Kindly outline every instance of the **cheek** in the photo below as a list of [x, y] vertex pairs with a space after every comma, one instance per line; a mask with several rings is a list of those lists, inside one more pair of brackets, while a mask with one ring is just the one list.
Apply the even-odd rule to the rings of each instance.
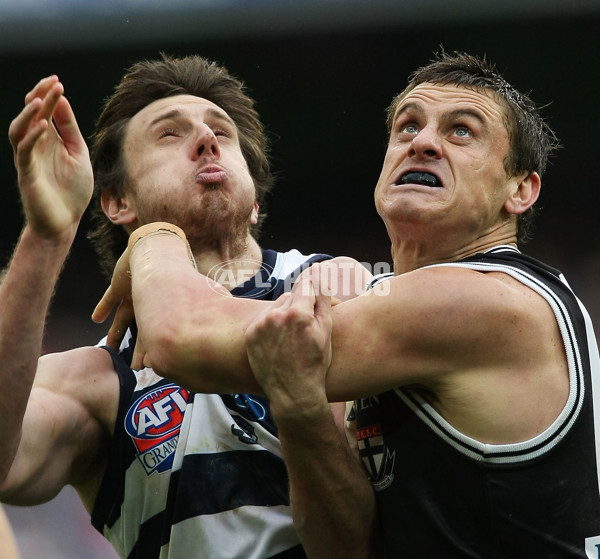
[[391, 149], [387, 151], [382, 168], [375, 187], [374, 194], [376, 205], [378, 207], [390, 185], [394, 184], [397, 178], [395, 169], [397, 168], [396, 159]]
[[252, 195], [255, 196], [255, 188], [254, 181], [251, 175], [247, 165], [244, 159], [240, 161], [238, 160], [233, 163], [231, 170], [233, 170], [234, 182], [241, 186], [242, 190], [245, 191], [252, 192]]
[[384, 158], [381, 172], [381, 176], [388, 174], [398, 165], [402, 158], [401, 156], [406, 151], [400, 146], [388, 146]]
[[127, 172], [131, 180], [139, 184], [144, 184], [153, 173], [157, 163], [157, 159], [152, 159], [141, 153], [132, 152], [127, 155]]
[[379, 181], [375, 188], [374, 194], [374, 198], [375, 208], [378, 214], [383, 217], [386, 212], [386, 209], [388, 205], [388, 198], [386, 194], [387, 190], [387, 185]]

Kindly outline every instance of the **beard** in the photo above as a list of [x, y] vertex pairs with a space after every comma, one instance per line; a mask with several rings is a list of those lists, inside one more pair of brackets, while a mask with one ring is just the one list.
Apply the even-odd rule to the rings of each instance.
[[220, 251], [221, 247], [226, 247], [231, 257], [242, 253], [246, 246], [250, 232], [252, 214], [254, 207], [254, 200], [247, 198], [243, 200], [238, 198], [233, 200], [224, 194], [218, 186], [213, 187], [207, 186], [202, 194], [175, 206], [166, 204], [159, 201], [155, 204], [138, 201], [138, 218], [141, 224], [157, 221], [164, 221], [175, 224], [183, 229], [194, 254], [199, 254], [205, 252]]

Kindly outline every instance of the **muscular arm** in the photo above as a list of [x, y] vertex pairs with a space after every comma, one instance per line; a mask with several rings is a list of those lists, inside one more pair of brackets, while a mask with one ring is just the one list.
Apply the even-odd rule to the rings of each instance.
[[67, 484], [75, 487], [87, 508], [91, 510], [104, 468], [113, 425], [117, 410], [118, 379], [114, 371], [110, 355], [105, 350], [94, 347], [84, 347], [62, 353], [44, 355], [40, 360], [22, 424], [22, 433], [17, 453], [10, 471], [0, 486], [0, 501], [17, 505], [32, 505], [44, 502], [54, 497]]
[[373, 489], [357, 457], [352, 452], [344, 436], [333, 421], [330, 409], [325, 400], [308, 412], [299, 408], [289, 414], [281, 412], [274, 413], [290, 483], [290, 499], [294, 523], [309, 557], [313, 559], [330, 559], [333, 550], [345, 559], [370, 559], [378, 556], [378, 517], [376, 511]]
[[[332, 318], [328, 297], [312, 291], [310, 278], [305, 277], [295, 288], [291, 295], [284, 296], [264, 315], [251, 324], [246, 333], [248, 355], [255, 376], [269, 397], [290, 481], [290, 499], [294, 523], [309, 557], [313, 559], [328, 559], [334, 549], [336, 555], [349, 559], [365, 559], [378, 556], [377, 519], [374, 496], [371, 486], [357, 458], [353, 453], [343, 432], [345, 403], [328, 404], [325, 387], [326, 373], [330, 363]], [[319, 277], [320, 265], [314, 265], [310, 276]]]
[[5, 278], [0, 289], [0, 374], [3, 396], [0, 400], [1, 418], [0, 433], [4, 446], [1, 471], [4, 476], [9, 468], [18, 446], [22, 421], [40, 354], [46, 313], [60, 269], [70, 247], [69, 241], [55, 245], [38, 236], [26, 226]]
[[0, 464], [0, 481], [7, 474], [18, 447], [22, 421], [40, 354], [45, 318], [59, 273], [70, 249], [81, 217], [91, 196], [92, 176], [87, 147], [80, 133], [68, 101], [63, 96], [63, 87], [55, 76], [41, 81], [26, 97], [26, 106], [10, 125], [9, 134], [14, 153], [26, 223], [0, 288], [0, 380], [2, 385], [0, 435], [3, 442]]
[[[523, 406], [534, 393], [545, 415], [534, 419], [538, 424], [546, 421], [564, 401], [566, 366], [556, 322], [548, 304], [529, 288], [503, 273], [483, 273], [461, 268], [420, 268], [381, 283], [368, 293], [333, 307], [332, 361], [327, 377], [327, 394], [330, 401], [344, 401], [376, 394], [402, 385], [417, 385], [436, 395], [438, 407], [449, 420], [457, 419], [457, 426], [468, 426], [472, 435], [493, 433], [491, 441], [499, 434], [507, 440], [534, 418], [525, 413], [517, 416], [505, 412], [515, 400], [515, 382], [519, 389]], [[256, 392], [259, 388], [248, 363], [244, 337], [246, 328], [273, 303], [231, 297], [228, 292], [198, 273], [190, 263], [186, 245], [177, 235], [146, 236], [134, 246], [130, 260], [133, 283], [133, 298], [141, 334], [154, 368], [180, 384], [201, 392]], [[555, 377], [552, 386], [540, 380], [549, 368]], [[481, 406], [469, 405], [475, 397]], [[521, 423], [506, 428], [511, 421]], [[484, 403], [479, 394], [488, 396]]]
[[[485, 281], [475, 294], [467, 280], [484, 276], [475, 272], [436, 269], [412, 272], [384, 283], [367, 294], [341, 303], [333, 308], [333, 357], [326, 387], [331, 401], [341, 401], [376, 393], [403, 384], [421, 382], [457, 366], [466, 359], [474, 359], [473, 352], [462, 351], [481, 333], [481, 328], [496, 324], [488, 320], [478, 323], [468, 315], [476, 312], [483, 318], [481, 302], [485, 302]], [[247, 359], [244, 335], [248, 325], [271, 306], [270, 302], [232, 297], [227, 290], [197, 272], [191, 264], [186, 244], [176, 234], [147, 235], [136, 243], [127, 258], [131, 273], [131, 290], [140, 333], [152, 366], [158, 372], [191, 389], [203, 392], [255, 392], [260, 389], [253, 376]], [[459, 338], [456, 326], [458, 319], [465, 319]], [[447, 332], [455, 334], [450, 343]], [[446, 293], [453, 289], [452, 298]], [[486, 356], [475, 356], [483, 361]]]
[[[122, 334], [132, 318], [127, 311], [131, 308], [129, 298], [133, 297], [140, 338], [147, 352], [145, 364], [150, 365], [159, 373], [193, 390], [204, 392], [240, 392], [261, 393], [262, 389], [252, 375], [245, 352], [244, 333], [247, 326], [257, 315], [271, 306], [272, 302], [233, 298], [227, 290], [208, 278], [197, 273], [190, 261], [189, 250], [179, 237], [184, 235], [182, 231], [169, 224], [162, 225], [151, 224], [142, 228], [152, 232], [137, 241], [138, 231], [132, 234], [128, 250], [119, 261], [114, 272], [112, 284], [93, 314], [94, 321], [104, 320], [115, 303], [125, 300], [125, 310], [120, 317], [119, 310], [110, 330], [108, 338], [109, 344], [118, 347]], [[364, 287], [371, 276], [366, 269], [353, 259], [342, 257], [321, 263], [321, 267], [337, 301], [352, 299], [364, 291]], [[167, 234], [169, 227], [178, 234]]]

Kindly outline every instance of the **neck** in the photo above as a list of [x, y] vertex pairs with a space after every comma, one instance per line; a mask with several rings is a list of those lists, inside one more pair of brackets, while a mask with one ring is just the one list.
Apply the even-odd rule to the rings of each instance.
[[471, 255], [483, 252], [499, 245], [508, 245], [517, 246], [516, 237], [512, 236], [505, 238], [481, 238], [467, 245], [451, 248], [447, 246], [439, 244], [425, 245], [421, 243], [411, 242], [402, 242], [397, 245], [392, 244], [392, 251], [394, 266], [394, 273], [397, 275], [429, 265], [447, 262], [454, 262]]
[[213, 241], [209, 244], [190, 241], [190, 243], [199, 272], [220, 283], [229, 290], [250, 278], [258, 271], [262, 263], [262, 251], [255, 238], [248, 234], [245, 238], [241, 239]]

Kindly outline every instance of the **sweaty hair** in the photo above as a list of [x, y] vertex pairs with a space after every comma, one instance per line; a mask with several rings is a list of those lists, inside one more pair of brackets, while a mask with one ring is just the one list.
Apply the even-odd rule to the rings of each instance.
[[[390, 132], [396, 110], [405, 97], [417, 86], [424, 83], [461, 86], [473, 89], [490, 91], [505, 108], [505, 125], [509, 135], [510, 147], [508, 156], [504, 163], [505, 170], [511, 177], [519, 174], [536, 172], [541, 176], [545, 171], [550, 154], [560, 146], [554, 132], [542, 117], [533, 101], [526, 95], [519, 92], [498, 73], [495, 67], [485, 59], [459, 52], [449, 54], [441, 50], [429, 64], [418, 69], [410, 75], [408, 86], [395, 97], [387, 111], [387, 127]], [[517, 218], [519, 241], [524, 242], [529, 238], [534, 215], [533, 206]]]
[[[101, 204], [102, 192], [109, 191], [115, 198], [124, 195], [127, 188], [127, 172], [123, 154], [123, 144], [127, 125], [131, 118], [154, 101], [173, 96], [184, 94], [205, 98], [221, 108], [232, 118], [237, 127], [241, 151], [245, 159], [255, 186], [257, 202], [262, 210], [265, 204], [265, 198], [273, 184], [268, 155], [268, 143], [264, 129], [254, 106], [254, 100], [249, 97], [244, 83], [216, 63], [199, 56], [175, 58], [162, 54], [160, 59], [140, 61], [132, 65], [116, 87], [112, 96], [108, 98], [97, 121], [91, 144], [91, 157], [95, 181], [93, 200], [91, 211], [92, 225], [88, 236], [96, 250], [102, 270], [110, 277], [117, 259], [126, 248], [128, 233], [119, 225], [113, 224], [104, 214]], [[252, 226], [251, 233], [257, 237], [265, 214], [261, 211], [256, 225]]]

